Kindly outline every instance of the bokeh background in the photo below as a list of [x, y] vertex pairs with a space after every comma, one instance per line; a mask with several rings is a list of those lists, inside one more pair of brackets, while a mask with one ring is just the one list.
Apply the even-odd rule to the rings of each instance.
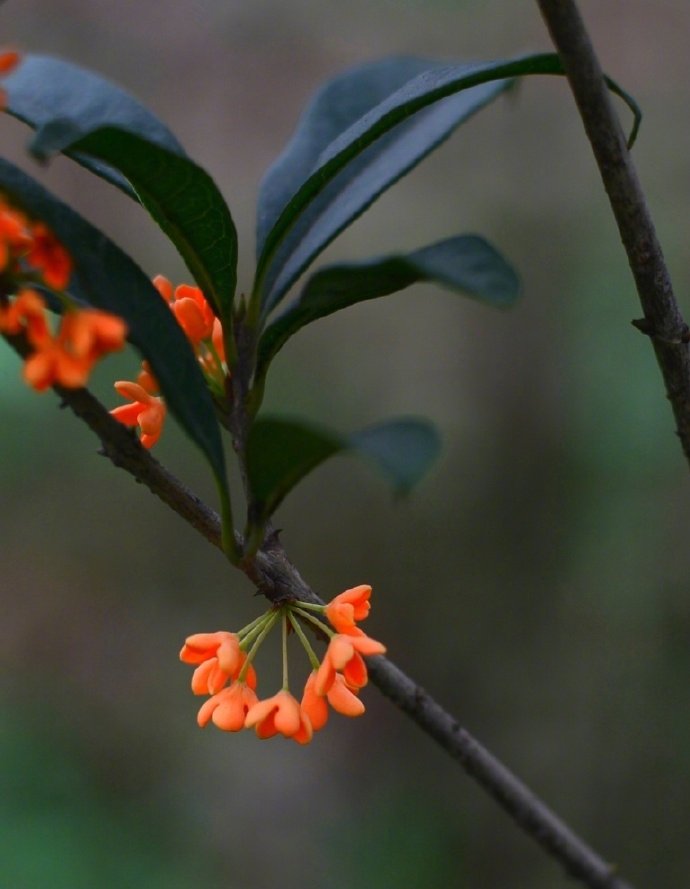
[[[446, 442], [442, 458], [411, 500], [394, 502], [382, 481], [353, 459], [337, 459], [311, 476], [279, 511], [284, 541], [304, 576], [326, 597], [363, 581], [376, 589], [369, 632], [387, 642], [390, 654], [638, 886], [684, 887], [690, 875], [690, 546], [690, 487], [651, 348], [629, 322], [640, 314], [627, 266], [573, 103], [563, 81], [533, 79], [476, 118], [381, 201], [327, 252], [328, 260], [417, 247], [456, 232], [480, 231], [514, 261], [524, 281], [524, 300], [503, 314], [426, 286], [349, 310], [305, 330], [284, 350], [270, 378], [267, 407], [350, 430], [398, 413], [430, 416]], [[0, 465], [2, 565], [0, 639], [0, 889], [189, 889], [284, 889], [565, 887], [571, 883], [442, 752], [373, 688], [366, 690], [367, 716], [356, 722], [335, 717], [311, 747], [197, 729], [188, 669], [176, 660], [181, 640], [193, 631], [240, 627], [258, 612], [252, 589], [219, 555], [147, 492], [96, 454], [97, 442], [50, 394], [39, 397], [22, 388], [16, 356], [0, 348]], [[495, 0], [159, 0], [155, 3], [96, 0], [10, 0], [1, 6], [3, 42], [70, 58], [120, 82], [154, 110], [215, 178], [230, 202], [241, 237], [241, 283], [250, 287], [256, 195], [262, 174], [285, 143], [306, 100], [321, 81], [356, 63], [397, 52], [452, 59], [485, 59], [550, 48], [536, 5]], [[606, 69], [638, 98], [646, 114], [635, 155], [680, 297], [688, 312], [687, 212], [690, 189], [690, 12], [682, 0], [588, 2], [581, 5]], [[3, 153], [23, 164], [135, 256], [147, 272], [187, 280], [182, 263], [142, 211], [66, 160], [41, 170], [22, 153], [27, 132], [13, 120], [2, 120]], [[170, 424], [157, 454], [197, 491], [214, 501], [204, 461]], [[94, 385], [113, 406], [112, 379], [134, 375], [135, 355], [106, 361]], [[266, 692], [274, 680], [270, 653], [260, 661]]]

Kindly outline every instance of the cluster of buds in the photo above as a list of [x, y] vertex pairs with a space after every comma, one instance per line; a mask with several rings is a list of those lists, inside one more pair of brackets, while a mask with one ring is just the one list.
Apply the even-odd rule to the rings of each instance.
[[[220, 397], [224, 394], [228, 371], [226, 363], [221, 323], [198, 287], [182, 284], [175, 288], [167, 278], [160, 275], [153, 278], [153, 284], [171, 309], [197, 356], [211, 391]], [[117, 392], [130, 402], [115, 408], [110, 412], [114, 417], [126, 425], [139, 428], [141, 444], [149, 449], [157, 442], [161, 435], [166, 414], [166, 405], [159, 391], [159, 386], [147, 362], [143, 362], [137, 381], [117, 381], [114, 385]]]
[[[71, 257], [43, 222], [32, 220], [0, 195], [0, 333], [10, 336], [23, 336], [27, 350], [23, 371], [24, 380], [37, 391], [43, 391], [53, 385], [75, 388], [84, 386], [96, 362], [106, 354], [124, 348], [127, 329], [122, 319], [109, 313], [94, 309], [75, 306], [65, 290], [72, 272]], [[52, 330], [48, 317], [46, 301], [39, 289], [52, 293], [63, 309], [56, 332]]]
[[[344, 715], [359, 716], [366, 710], [358, 695], [369, 679], [363, 656], [385, 654], [385, 646], [362, 631], [356, 624], [367, 617], [370, 607], [371, 586], [361, 585], [344, 591], [325, 606], [299, 602], [286, 602], [272, 608], [237, 633], [222, 631], [188, 636], [180, 653], [181, 661], [196, 666], [192, 679], [192, 691], [199, 695], [210, 695], [198, 712], [197, 721], [202, 728], [212, 721], [220, 729], [233, 732], [253, 728], [259, 738], [264, 739], [280, 734], [301, 744], [309, 743], [314, 733], [326, 724], [330, 708]], [[257, 651], [270, 631], [279, 622], [282, 629], [283, 687], [270, 697], [261, 700], [256, 693], [257, 679], [253, 664]], [[287, 638], [289, 631], [294, 632], [304, 647], [312, 667], [300, 701], [290, 692], [288, 677]], [[304, 632], [303, 623], [310, 625], [330, 641], [320, 662]], [[325, 616], [331, 627], [320, 618]]]

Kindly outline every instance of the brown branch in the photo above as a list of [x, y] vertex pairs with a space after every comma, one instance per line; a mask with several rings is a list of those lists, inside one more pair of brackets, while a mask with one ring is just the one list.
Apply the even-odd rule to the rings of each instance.
[[[572, 876], [593, 889], [632, 889], [615, 874], [615, 868], [600, 857], [560, 819], [525, 785], [474, 738], [420, 686], [385, 657], [369, 659], [369, 671], [372, 680], [393, 703], [409, 716], [474, 778], [499, 804], [520, 827], [527, 833]], [[94, 431], [101, 441], [103, 453], [116, 465], [142, 483], [216, 547], [221, 548], [221, 523], [218, 515], [198, 498], [141, 446], [133, 433], [111, 417], [104, 407], [85, 389], [74, 390], [55, 387], [63, 402]], [[272, 601], [289, 598], [318, 603], [320, 599], [301, 577], [274, 534], [251, 561], [241, 567], [258, 589]]]
[[650, 213], [618, 119], [615, 114], [599, 63], [574, 0], [537, 0], [555, 46], [559, 53], [597, 163], [626, 252], [644, 314], [644, 319], [632, 323], [651, 338], [674, 414], [678, 433], [686, 458], [690, 463], [690, 355], [688, 349], [689, 331], [674, 295], [669, 274]]

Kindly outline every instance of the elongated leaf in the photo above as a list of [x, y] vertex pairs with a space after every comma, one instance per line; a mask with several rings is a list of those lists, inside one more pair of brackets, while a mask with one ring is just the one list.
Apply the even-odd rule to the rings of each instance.
[[257, 210], [257, 254], [261, 253], [267, 235], [300, 183], [305, 181], [314, 168], [321, 154], [331, 142], [373, 108], [411, 79], [424, 71], [440, 67], [445, 64], [429, 59], [402, 56], [383, 59], [351, 69], [335, 77], [320, 89], [301, 117], [294, 135], [280, 156], [267, 172], [261, 185]]
[[267, 365], [289, 338], [308, 323], [360, 302], [391, 294], [420, 281], [430, 281], [498, 307], [507, 307], [519, 296], [519, 279], [510, 264], [484, 239], [473, 235], [449, 238], [406, 255], [393, 255], [351, 264], [340, 264], [321, 269], [308, 280], [299, 298], [281, 315], [267, 327], [259, 343], [257, 375], [262, 376]]
[[[184, 157], [184, 150], [170, 130], [147, 109], [120, 87], [93, 73], [63, 60], [37, 54], [25, 54], [14, 72], [3, 80], [9, 99], [6, 111], [36, 130], [59, 119], [78, 127], [83, 134], [107, 125], [120, 127]], [[133, 194], [131, 186], [120, 174], [93, 158], [68, 151], [71, 157], [128, 193]]]
[[223, 321], [226, 332], [232, 328], [231, 310], [236, 284], [237, 240], [234, 224], [227, 206], [210, 176], [193, 162], [125, 131], [106, 127], [74, 141], [62, 122], [47, 125], [38, 132], [31, 149], [41, 157], [72, 147], [80, 154], [101, 159], [121, 171], [133, 185], [139, 199], [177, 248], [198, 284]]
[[128, 192], [142, 203], [176, 246], [198, 284], [221, 318], [228, 337], [232, 322], [231, 308], [236, 284], [237, 236], [230, 212], [216, 185], [207, 173], [187, 157], [173, 136], [145, 109], [118, 87], [91, 73], [56, 59], [30, 56], [6, 82], [9, 99], [8, 111], [38, 131], [31, 144], [31, 151], [43, 161], [58, 152], [64, 153], [115, 184], [129, 183]]
[[73, 258], [75, 265], [73, 283], [79, 296], [94, 306], [117, 314], [125, 320], [129, 329], [128, 338], [150, 363], [172, 414], [207, 458], [220, 484], [225, 484], [225, 464], [219, 428], [212, 401], [201, 370], [185, 335], [167, 306], [142, 270], [107, 237], [24, 173], [6, 161], [0, 159], [0, 191], [5, 192], [32, 216], [44, 220]]
[[260, 418], [253, 425], [247, 448], [247, 470], [256, 509], [254, 519], [258, 524], [266, 521], [297, 483], [325, 460], [338, 453], [352, 452], [371, 460], [392, 483], [398, 493], [408, 492], [420, 479], [440, 452], [440, 441], [434, 427], [426, 421], [410, 418], [394, 420], [376, 425], [349, 436], [345, 436], [304, 422], [275, 418]]
[[[447, 138], [462, 123], [510, 86], [509, 79], [495, 83], [481, 84], [466, 92], [449, 97], [398, 125], [373, 143], [364, 146], [297, 217], [293, 226], [277, 251], [267, 273], [264, 291], [266, 312], [275, 306], [301, 273], [322, 250], [345, 228], [359, 216], [382, 194]], [[310, 129], [312, 117], [316, 117], [317, 136], [323, 135], [323, 127], [317, 127], [323, 117], [335, 141], [343, 134], [335, 128], [341, 122], [340, 115], [332, 122], [333, 107], [329, 102], [331, 96], [327, 95], [318, 102], [304, 124]], [[430, 72], [445, 70], [437, 63], [406, 59], [401, 61], [401, 74], [408, 74], [407, 81], [421, 70]], [[373, 71], [375, 86], [381, 86], [381, 73], [385, 74], [384, 83], [392, 81], [390, 69], [385, 65], [382, 71], [376, 66]], [[363, 72], [355, 72], [354, 83], [336, 84], [358, 90]], [[319, 146], [312, 141], [312, 148], [328, 149], [328, 144]], [[345, 132], [358, 124], [354, 120]], [[316, 157], [317, 170], [321, 160]], [[394, 86], [384, 98], [389, 98]]]
[[[309, 132], [319, 133], [317, 113], [326, 117], [325, 130], [330, 135], [332, 128], [327, 122], [328, 108], [317, 101], [305, 125], [305, 134], [297, 137], [288, 151], [294, 155], [280, 161], [275, 173], [266, 181], [273, 186], [265, 198], [268, 209], [261, 214], [260, 225], [261, 247], [255, 289], [260, 293], [266, 311], [270, 311], [318, 253], [386, 189], [421, 160], [462, 122], [508, 86], [514, 78], [534, 74], [563, 74], [561, 62], [556, 54], [539, 54], [506, 61], [496, 61], [478, 64], [434, 67], [414, 77], [367, 112], [325, 147], [307, 175], [281, 210], [277, 211], [278, 200], [266, 200], [276, 193], [283, 199], [285, 192], [276, 190], [274, 180], [282, 170], [303, 175], [314, 151], [306, 151], [302, 164], [299, 157], [303, 144], [310, 146]], [[638, 117], [638, 110], [632, 99], [611, 81], [607, 81], [612, 90], [623, 97]]]

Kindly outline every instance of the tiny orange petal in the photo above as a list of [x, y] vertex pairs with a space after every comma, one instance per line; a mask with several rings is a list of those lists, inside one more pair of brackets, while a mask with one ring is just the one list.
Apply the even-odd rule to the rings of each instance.
[[327, 697], [328, 701], [334, 710], [344, 715], [355, 717], [361, 715], [365, 712], [364, 704], [348, 686], [342, 675], [336, 675], [335, 681], [328, 692]]
[[316, 688], [316, 683], [318, 672], [315, 670], [310, 673], [306, 683], [301, 702], [302, 711], [308, 716], [314, 732], [321, 730], [326, 723], [328, 718], [328, 706], [325, 697], [317, 693]]
[[0, 54], [0, 75], [5, 75], [14, 69], [19, 63], [21, 59], [21, 54], [15, 50], [3, 50]]

